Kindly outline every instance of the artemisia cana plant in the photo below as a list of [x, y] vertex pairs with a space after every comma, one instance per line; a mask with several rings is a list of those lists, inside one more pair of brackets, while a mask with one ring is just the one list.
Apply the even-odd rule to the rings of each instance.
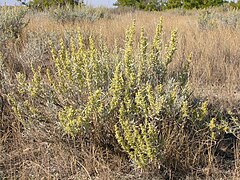
[[185, 60], [180, 70], [173, 77], [168, 70], [177, 49], [177, 31], [172, 31], [171, 36], [167, 43], [163, 41], [163, 24], [161, 18], [152, 41], [148, 40], [144, 28], [142, 28], [140, 38], [136, 40], [135, 31], [135, 22], [126, 30], [125, 47], [122, 49], [116, 44], [112, 53], [103, 40], [95, 41], [91, 36], [86, 42], [79, 29], [77, 34], [72, 34], [68, 46], [63, 39], [59, 41], [60, 47], [56, 48], [55, 44], [50, 41], [53, 68], [32, 68], [32, 77], [27, 79], [25, 74], [17, 74], [18, 83], [16, 92], [9, 95], [9, 100], [17, 117], [25, 127], [37, 126], [39, 122], [46, 121], [53, 122], [67, 134], [73, 137], [81, 137], [86, 141], [91, 141], [103, 146], [105, 142], [110, 142], [115, 149], [120, 148], [126, 153], [133, 164], [140, 168], [174, 168], [181, 171], [209, 163], [206, 154], [208, 143], [215, 141], [217, 134], [222, 131], [226, 131], [230, 129], [225, 121], [214, 121], [206, 101], [195, 101], [189, 86], [189, 69], [191, 62], [191, 56]]

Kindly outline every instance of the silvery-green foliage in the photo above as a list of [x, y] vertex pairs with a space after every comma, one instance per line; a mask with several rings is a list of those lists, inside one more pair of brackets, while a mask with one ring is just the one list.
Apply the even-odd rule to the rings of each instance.
[[200, 12], [198, 16], [198, 25], [200, 29], [204, 30], [208, 29], [212, 29], [216, 27], [217, 26], [214, 16], [215, 18], [215, 16], [214, 12], [213, 12], [209, 10], [204, 10], [200, 11]]
[[226, 14], [220, 14], [219, 20], [222, 25], [222, 26], [227, 27], [233, 28], [237, 28], [239, 24], [240, 17], [240, 13], [238, 11], [234, 10], [233, 10], [231, 11], [230, 11]]
[[240, 15], [239, 11], [235, 10], [224, 10], [223, 12], [215, 10], [216, 9], [209, 9], [205, 10], [201, 10], [198, 15], [198, 25], [200, 29], [204, 30], [218, 28], [231, 28], [235, 29], [239, 27], [240, 21]]
[[21, 62], [27, 66], [29, 66], [29, 63], [36, 64], [43, 64], [48, 61], [51, 57], [49, 47], [49, 40], [53, 41], [51, 42], [56, 42], [57, 36], [57, 34], [55, 33], [51, 33], [43, 31], [41, 32], [28, 32], [27, 34], [25, 46], [22, 51], [18, 54], [18, 59], [22, 61]]
[[102, 18], [110, 18], [110, 14], [108, 9], [104, 8], [97, 8], [87, 7], [77, 6], [73, 8], [69, 7], [61, 8], [54, 9], [50, 15], [59, 22], [74, 22], [84, 20], [94, 21], [98, 20]]
[[21, 32], [24, 27], [28, 24], [28, 21], [24, 18], [27, 12], [27, 9], [24, 7], [10, 7], [4, 6], [0, 8], [0, 42], [2, 42], [8, 39], [13, 38], [17, 38]]

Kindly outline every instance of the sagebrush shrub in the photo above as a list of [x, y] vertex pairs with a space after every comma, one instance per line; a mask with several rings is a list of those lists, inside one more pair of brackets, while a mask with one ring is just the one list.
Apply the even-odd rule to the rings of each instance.
[[204, 101], [194, 102], [189, 85], [189, 68], [191, 61], [191, 55], [186, 61], [176, 77], [168, 73], [168, 66], [174, 59], [174, 55], [177, 49], [177, 32], [172, 30], [171, 37], [167, 42], [163, 42], [163, 30], [162, 19], [160, 19], [153, 41], [149, 41], [143, 27], [139, 41], [135, 41], [135, 21], [126, 31], [125, 47], [121, 49], [116, 45], [114, 53], [109, 50], [103, 40], [96, 41], [90, 36], [87, 42], [83, 40], [80, 29], [76, 38], [71, 34], [70, 42], [67, 46], [62, 38], [59, 43], [60, 47], [56, 48], [50, 40], [50, 45], [52, 52], [52, 68], [32, 67], [32, 77], [27, 78], [25, 74], [17, 74], [17, 85], [15, 93], [9, 94], [9, 99], [16, 116], [25, 127], [37, 126], [41, 121], [54, 122], [57, 128], [61, 128], [63, 133], [103, 146], [108, 141], [116, 148], [121, 148], [129, 157], [135, 165], [142, 168], [159, 166], [182, 169], [188, 169], [200, 165], [206, 165], [207, 161], [204, 155], [206, 141], [215, 141], [217, 133], [229, 130], [229, 124], [210, 113], [208, 107], [208, 103]]
[[83, 1], [69, 0], [39, 0], [41, 1], [37, 0], [33, 0], [26, 3], [26, 1], [21, 0], [17, 0], [20, 2], [24, 5], [29, 7], [30, 8], [35, 10], [39, 10], [44, 11], [42, 10], [48, 9], [52, 7], [60, 7], [71, 6], [72, 8], [77, 5], [83, 6], [81, 5], [83, 5]]
[[103, 18], [111, 18], [111, 16], [109, 10], [106, 8], [100, 8], [102, 7], [96, 8], [81, 6], [75, 6], [74, 8], [67, 6], [64, 8], [55, 8], [50, 14], [51, 17], [59, 22], [65, 23], [68, 22], [78, 22], [83, 20], [96, 21]]
[[23, 29], [28, 23], [28, 21], [24, 18], [27, 12], [27, 8], [21, 7], [10, 7], [4, 6], [0, 8], [0, 43], [8, 39], [15, 38], [17, 38]]
[[54, 32], [50, 33], [45, 31], [41, 32], [36, 32], [28, 31], [25, 37], [25, 41], [24, 46], [21, 51], [18, 52], [18, 59], [24, 67], [26, 69], [30, 69], [29, 66], [29, 64], [33, 63], [33, 66], [40, 65], [45, 66], [49, 63], [49, 59], [51, 59], [51, 52], [49, 47], [49, 43], [48, 42], [50, 38], [52, 42], [57, 42], [57, 41], [59, 34]]
[[208, 29], [212, 29], [217, 27], [217, 23], [215, 17], [215, 12], [213, 12], [209, 10], [201, 10], [198, 16], [198, 24], [199, 28], [204, 30]]
[[223, 12], [218, 12], [219, 10], [215, 8], [216, 9], [211, 9], [203, 10], [199, 11], [198, 16], [198, 24], [199, 28], [204, 30], [218, 28], [220, 27], [225, 28], [232, 28], [234, 29], [239, 27], [239, 23], [240, 15], [238, 11], [236, 10], [226, 10]]

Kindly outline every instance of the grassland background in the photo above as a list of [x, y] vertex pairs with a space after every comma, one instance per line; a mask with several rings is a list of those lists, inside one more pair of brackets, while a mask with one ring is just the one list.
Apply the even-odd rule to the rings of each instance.
[[[178, 33], [178, 49], [176, 57], [176, 60], [172, 66], [173, 68], [177, 68], [180, 63], [189, 56], [191, 52], [193, 55], [193, 67], [191, 77], [191, 82], [195, 92], [199, 95], [204, 95], [212, 100], [216, 99], [220, 99], [223, 106], [226, 101], [230, 103], [237, 103], [239, 100], [239, 79], [240, 75], [239, 68], [239, 49], [238, 44], [240, 43], [239, 34], [239, 22], [236, 22], [236, 25], [226, 25], [219, 23], [219, 27], [206, 29], [199, 28], [199, 19], [198, 12], [194, 10], [184, 14], [184, 16], [180, 9], [179, 12], [147, 12], [141, 11], [129, 12], [118, 15], [113, 14], [112, 18], [106, 19], [104, 18], [94, 22], [84, 21], [73, 23], [69, 22], [61, 24], [47, 17], [43, 14], [38, 14], [31, 16], [31, 21], [24, 31], [29, 32], [34, 32], [40, 35], [40, 38], [46, 32], [62, 33], [67, 30], [69, 31], [74, 29], [79, 28], [88, 35], [102, 36], [106, 39], [109, 46], [113, 46], [115, 39], [123, 40], [126, 28], [135, 18], [136, 22], [136, 27], [139, 36], [141, 27], [144, 27], [148, 36], [153, 37], [155, 30], [155, 26], [162, 15], [164, 22], [164, 31], [169, 38], [171, 30], [177, 29]], [[227, 12], [223, 12], [223, 16], [230, 16]], [[235, 18], [233, 14], [228, 19]]]

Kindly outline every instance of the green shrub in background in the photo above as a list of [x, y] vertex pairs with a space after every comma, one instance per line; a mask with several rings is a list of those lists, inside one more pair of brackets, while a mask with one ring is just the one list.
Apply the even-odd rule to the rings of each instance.
[[235, 2], [233, 1], [232, 1], [228, 4], [232, 7], [238, 9], [240, 9], [240, 1]]
[[203, 10], [199, 12], [198, 17], [198, 27], [203, 30], [216, 28], [217, 27], [217, 23], [215, 18], [214, 17], [214, 12], [213, 12], [209, 10]]
[[208, 8], [210, 9], [199, 10], [198, 15], [198, 27], [203, 30], [209, 30], [217, 28], [230, 28], [235, 29], [240, 27], [239, 25], [240, 23], [240, 14], [238, 10], [232, 9], [232, 8], [228, 6], [223, 6], [225, 7], [217, 8]]
[[27, 8], [23, 7], [12, 7], [2, 6], [0, 9], [0, 43], [6, 40], [18, 37], [23, 29], [28, 23], [28, 21], [24, 18], [27, 12]]
[[125, 47], [120, 49], [117, 43], [112, 53], [107, 47], [103, 39], [95, 40], [91, 37], [85, 42], [80, 30], [70, 35], [70, 43], [66, 44], [64, 40], [59, 41], [60, 47], [56, 48], [54, 42], [50, 42], [53, 68], [32, 67], [32, 77], [28, 78], [24, 73], [18, 73], [16, 77], [18, 82], [14, 92], [8, 94], [8, 98], [16, 117], [26, 129], [31, 128], [43, 128], [41, 122], [55, 123], [56, 129], [62, 129], [62, 133], [78, 138], [82, 138], [82, 142], [97, 143], [98, 146], [106, 147], [106, 143], [110, 143], [115, 149], [121, 148], [128, 156], [135, 166], [142, 168], [149, 167], [153, 169], [161, 167], [173, 168], [179, 171], [189, 170], [197, 166], [204, 166], [209, 162], [205, 153], [207, 144], [211, 150], [212, 142], [216, 141], [219, 133], [237, 131], [231, 127], [236, 127], [238, 120], [232, 117], [226, 120], [217, 116], [214, 112], [209, 111], [207, 102], [203, 101], [195, 102], [188, 84], [191, 56], [184, 62], [181, 69], [173, 75], [169, 74], [168, 67], [173, 60], [177, 47], [177, 32], [173, 30], [167, 43], [163, 41], [163, 32], [162, 19], [156, 27], [156, 32], [152, 42], [148, 39], [142, 27], [140, 40], [135, 41], [135, 22], [126, 31]]
[[[24, 19], [27, 12], [27, 8], [21, 7], [15, 7], [1, 6], [0, 9], [0, 61], [0, 98], [3, 98], [2, 96], [3, 96], [9, 91], [10, 87], [10, 85], [9, 87], [11, 77], [8, 68], [6, 68], [6, 64], [8, 63], [9, 64], [13, 62], [6, 62], [6, 56], [8, 55], [9, 51], [11, 51], [7, 45], [10, 41], [14, 42], [20, 36], [23, 29], [28, 23], [28, 20]], [[3, 114], [3, 108], [4, 104], [2, 99], [0, 107], [1, 107], [1, 117]], [[3, 121], [0, 123], [4, 125]], [[3, 120], [3, 118], [0, 119]]]
[[83, 1], [73, 0], [31, 0], [30, 2], [26, 3], [22, 0], [17, 0], [19, 1], [24, 5], [25, 5], [33, 9], [40, 10], [49, 9], [51, 7], [64, 7], [68, 5], [72, 7], [74, 7], [76, 5], [83, 5]]
[[190, 9], [197, 8], [195, 9], [202, 8], [206, 8], [210, 7], [224, 5], [222, 4], [227, 3], [227, 1], [221, 0], [211, 0], [207, 1], [201, 0], [195, 1], [197, 0], [183, 0], [185, 1], [177, 0], [170, 0], [166, 1], [160, 0], [117, 0], [117, 1], [115, 4], [115, 5], [120, 7], [125, 6], [132, 7], [140, 9], [149, 10], [159, 10], [170, 9], [179, 8]]
[[106, 8], [101, 7], [99, 8], [94, 8], [86, 6], [82, 7], [80, 6], [76, 6], [73, 8], [69, 7], [71, 6], [67, 6], [63, 8], [54, 8], [51, 12], [51, 17], [52, 17], [59, 22], [78, 22], [82, 20], [96, 21], [103, 18], [111, 18], [110, 12], [111, 11]]
[[0, 71], [0, 80], [2, 85], [0, 88], [0, 92], [5, 93], [9, 87], [9, 81], [11, 78], [9, 74], [9, 70], [13, 68], [14, 64], [14, 60], [13, 59], [9, 60], [6, 59], [6, 57], [11, 57], [11, 49], [8, 45], [14, 42], [15, 43], [19, 38], [20, 37], [23, 30], [28, 24], [29, 20], [24, 17], [27, 13], [28, 9], [25, 7], [13, 7], [4, 6], [0, 7], [0, 56], [1, 56], [0, 60], [2, 65], [4, 65], [8, 66], [8, 71], [6, 67], [1, 67], [5, 70]]

